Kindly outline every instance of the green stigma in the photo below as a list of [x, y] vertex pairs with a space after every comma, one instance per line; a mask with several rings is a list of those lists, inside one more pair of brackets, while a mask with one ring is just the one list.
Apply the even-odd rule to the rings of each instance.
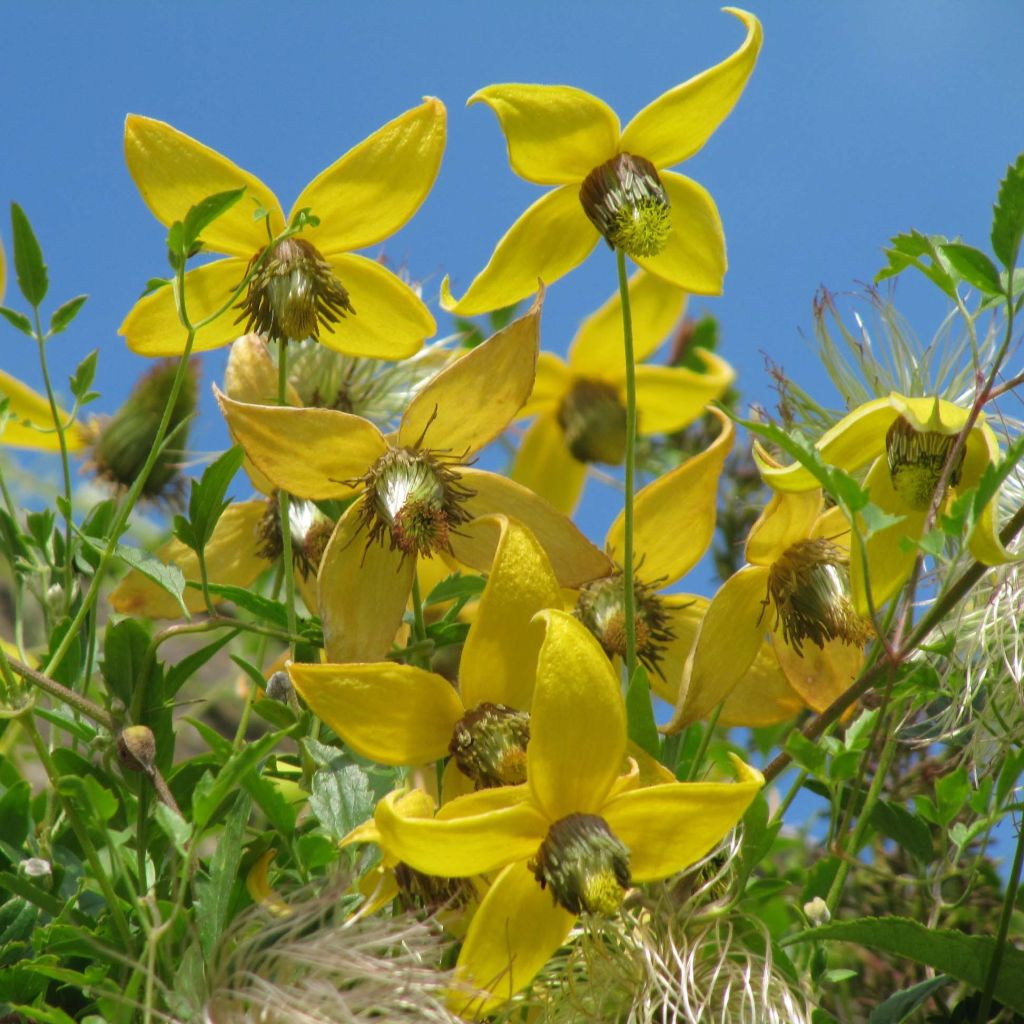
[[[890, 476], [894, 491], [914, 511], [924, 511], [929, 508], [956, 436], [933, 431], [918, 431], [904, 417], [900, 416], [893, 423], [886, 434], [886, 450]], [[958, 485], [966, 450], [962, 449], [949, 480], [950, 487]]]
[[622, 153], [591, 171], [582, 184], [579, 195], [585, 213], [613, 249], [620, 249], [631, 257], [653, 257], [663, 250], [671, 233], [670, 201], [654, 165], [644, 158]]
[[475, 782], [477, 788], [488, 788], [506, 785], [517, 785], [526, 781], [526, 750], [530, 737], [529, 714], [500, 704], [483, 702], [463, 716], [455, 726], [449, 748], [460, 771]]

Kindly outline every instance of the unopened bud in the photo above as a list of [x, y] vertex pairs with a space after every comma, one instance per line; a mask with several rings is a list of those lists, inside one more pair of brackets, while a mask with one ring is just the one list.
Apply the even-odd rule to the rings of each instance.
[[294, 698], [294, 690], [290, 679], [287, 673], [283, 671], [275, 671], [266, 684], [265, 693], [268, 699], [284, 703], [290, 703]]
[[117, 740], [117, 751], [119, 760], [123, 767], [130, 771], [150, 773], [154, 770], [156, 749], [154, 735], [148, 727], [141, 725], [137, 725], [124, 728]]
[[803, 905], [803, 911], [809, 922], [813, 927], [817, 927], [827, 924], [830, 920], [830, 912], [824, 900], [820, 897], [816, 897]]

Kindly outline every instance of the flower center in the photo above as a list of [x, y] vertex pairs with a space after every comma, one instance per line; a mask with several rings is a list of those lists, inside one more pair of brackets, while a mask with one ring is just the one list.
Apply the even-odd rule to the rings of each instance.
[[[625, 583], [621, 569], [613, 575], [596, 580], [584, 585], [580, 590], [574, 614], [599, 641], [608, 655], [626, 657]], [[634, 582], [634, 614], [637, 657], [648, 670], [660, 672], [659, 663], [667, 646], [675, 638], [665, 604], [657, 592], [658, 584], [647, 584], [635, 577]]]
[[[301, 238], [293, 237], [277, 242], [250, 280], [245, 298], [237, 307], [242, 311], [235, 323], [245, 321], [245, 332], [255, 331], [271, 339], [299, 341], [308, 338], [318, 338], [321, 326], [333, 333], [333, 324], [347, 315], [356, 315], [347, 291], [335, 275], [329, 264], [311, 243]], [[262, 250], [249, 262], [250, 269], [262, 258], [266, 250]]]
[[762, 603], [762, 615], [770, 603], [775, 607], [777, 628], [780, 620], [784, 639], [800, 655], [803, 641], [809, 639], [822, 649], [827, 641], [839, 639], [848, 644], [862, 646], [872, 635], [871, 625], [857, 614], [849, 598], [848, 558], [842, 550], [824, 538], [801, 540], [790, 546], [772, 565], [769, 571], [768, 594]]
[[[914, 511], [926, 511], [929, 507], [956, 436], [933, 431], [918, 431], [901, 415], [893, 423], [886, 434], [886, 453], [893, 489]], [[949, 479], [950, 486], [956, 486], [959, 481], [965, 454], [964, 448]]]
[[447, 907], [458, 908], [466, 906], [475, 894], [472, 884], [468, 879], [433, 876], [417, 871], [400, 861], [394, 868], [395, 879], [399, 889], [399, 897], [404, 908], [411, 911], [422, 909], [431, 912]]
[[530, 737], [529, 714], [500, 704], [483, 702], [461, 718], [454, 728], [449, 750], [460, 770], [475, 782], [478, 789], [520, 784], [526, 781], [526, 749]]
[[585, 213], [612, 248], [619, 248], [632, 257], [652, 257], [662, 251], [671, 233], [670, 201], [654, 166], [643, 157], [622, 153], [591, 171], [581, 186], [579, 195]]
[[565, 435], [567, 444], [573, 457], [582, 462], [601, 462], [613, 465], [620, 465], [625, 458], [626, 436], [626, 410], [615, 388], [605, 382], [579, 377], [563, 399], [557, 413], [557, 420]]
[[[312, 502], [304, 501], [293, 497], [289, 504], [289, 525], [291, 534], [293, 566], [307, 579], [316, 575], [324, 552], [335, 525], [333, 521], [322, 513]], [[283, 544], [278, 495], [276, 491], [266, 499], [264, 513], [256, 529], [259, 545], [257, 555], [272, 561], [278, 559], [283, 552]]]
[[609, 916], [617, 912], [631, 883], [628, 849], [612, 832], [602, 817], [589, 814], [572, 814], [552, 824], [534, 859], [528, 865], [543, 889], [550, 886], [555, 902], [574, 914], [585, 912]]
[[392, 550], [398, 549], [407, 555], [431, 556], [443, 550], [450, 550], [450, 534], [472, 517], [462, 505], [474, 493], [462, 485], [458, 475], [438, 452], [393, 447], [379, 458], [364, 479], [370, 497], [364, 504], [364, 521], [371, 539], [383, 542], [386, 535]]

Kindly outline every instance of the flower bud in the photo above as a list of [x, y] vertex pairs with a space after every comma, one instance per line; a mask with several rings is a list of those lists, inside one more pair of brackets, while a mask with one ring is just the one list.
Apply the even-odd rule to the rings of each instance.
[[117, 752], [119, 760], [123, 767], [129, 771], [150, 773], [154, 771], [156, 750], [154, 735], [150, 729], [142, 724], [124, 728], [117, 739]]

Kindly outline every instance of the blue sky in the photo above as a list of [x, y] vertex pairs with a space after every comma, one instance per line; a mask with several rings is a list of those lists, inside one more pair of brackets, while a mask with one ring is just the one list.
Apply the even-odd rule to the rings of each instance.
[[[131, 4], [111, 1], [101, 4], [9, 3], [0, 8], [0, 29], [7, 43], [0, 69], [0, 199], [19, 201], [35, 225], [49, 262], [54, 302], [84, 291], [92, 297], [72, 329], [50, 347], [59, 380], [92, 348], [100, 348], [98, 409], [111, 410], [146, 363], [126, 350], [115, 329], [149, 277], [165, 273], [161, 229], [140, 199], [123, 164], [123, 116], [130, 111], [164, 119], [231, 157], [275, 188], [286, 207], [311, 177], [379, 125], [433, 93], [449, 107], [449, 145], [436, 187], [410, 225], [386, 244], [387, 255], [425, 281], [425, 296], [436, 310], [437, 285], [447, 271], [458, 295], [485, 262], [498, 238], [539, 191], [510, 172], [496, 119], [485, 107], [464, 108], [465, 99], [482, 85], [503, 81], [563, 82], [591, 90], [613, 105], [624, 122], [657, 94], [728, 55], [742, 40], [742, 26], [711, 2], [583, 3], [234, 3]], [[704, 149], [681, 169], [713, 192], [724, 222], [731, 266], [722, 298], [692, 300], [691, 312], [711, 311], [722, 323], [723, 353], [738, 369], [745, 400], [772, 403], [762, 352], [833, 403], [800, 332], [810, 333], [810, 302], [818, 285], [849, 290], [878, 270], [886, 238], [912, 226], [985, 245], [997, 180], [1022, 146], [1019, 112], [1024, 70], [1019, 54], [1024, 7], [1012, 1], [751, 2], [766, 27], [760, 64], [738, 106]], [[543, 329], [543, 346], [562, 352], [579, 321], [614, 290], [614, 261], [603, 246], [583, 267], [550, 289]], [[226, 445], [226, 433], [208, 398], [208, 384], [221, 376], [224, 352], [204, 356], [204, 406], [192, 443], [206, 452]], [[0, 367], [40, 384], [34, 348], [1, 324]], [[930, 336], [941, 310], [922, 289], [900, 285], [898, 301], [922, 336]], [[617, 508], [612, 492], [592, 485], [585, 523], [598, 538]], [[0, 229], [9, 250], [11, 229], [5, 212]], [[12, 286], [6, 302], [19, 305]]]

